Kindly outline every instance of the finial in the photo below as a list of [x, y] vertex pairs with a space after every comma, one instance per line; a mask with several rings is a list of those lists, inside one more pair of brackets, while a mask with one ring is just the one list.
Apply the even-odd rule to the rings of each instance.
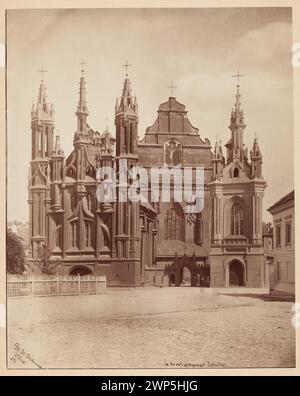
[[240, 82], [240, 78], [245, 76], [244, 74], [240, 74], [239, 70], [237, 74], [232, 76], [233, 78], [237, 78], [237, 88], [238, 88], [240, 87], [239, 82]]
[[175, 86], [173, 82], [171, 82], [171, 84], [167, 87], [170, 89], [171, 93], [171, 97], [173, 97], [174, 92], [175, 88], [177, 88], [177, 86]]
[[82, 75], [84, 72], [84, 65], [88, 64], [85, 62], [84, 63], [84, 59], [83, 58], [79, 64], [81, 65], [81, 71]]
[[125, 73], [127, 79], [128, 76], [128, 68], [132, 66], [131, 64], [128, 64], [127, 60], [126, 60], [124, 65], [120, 65], [125, 68]]
[[48, 71], [43, 68], [43, 65], [39, 71], [38, 69], [38, 73], [42, 74], [41, 75], [41, 82], [43, 82], [43, 77], [44, 73], [45, 73]]
[[109, 128], [108, 127], [108, 122], [109, 120], [107, 116], [105, 119], [106, 123], [105, 132], [108, 132]]

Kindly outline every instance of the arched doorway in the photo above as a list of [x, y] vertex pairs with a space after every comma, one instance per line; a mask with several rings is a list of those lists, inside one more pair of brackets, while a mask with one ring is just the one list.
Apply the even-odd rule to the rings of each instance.
[[173, 273], [169, 274], [169, 286], [175, 286], [176, 278], [175, 279], [175, 275], [176, 274]]
[[182, 269], [182, 274], [180, 286], [191, 286], [191, 270], [186, 266], [185, 265]]
[[233, 260], [229, 265], [229, 286], [245, 286], [245, 271], [243, 263], [238, 260]]
[[82, 276], [87, 275], [92, 275], [93, 273], [92, 269], [90, 267], [83, 265], [76, 265], [70, 270], [69, 275], [78, 275]]

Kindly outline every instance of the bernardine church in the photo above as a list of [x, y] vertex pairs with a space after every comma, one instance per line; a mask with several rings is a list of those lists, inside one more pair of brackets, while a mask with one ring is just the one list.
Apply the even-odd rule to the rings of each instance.
[[[73, 139], [73, 151], [66, 157], [60, 143], [60, 136], [55, 133], [54, 107], [47, 102], [45, 83], [41, 80], [37, 103], [32, 106], [31, 115], [32, 150], [28, 182], [30, 231], [30, 262], [36, 262], [40, 245], [46, 245], [50, 252], [51, 260], [59, 263], [57, 271], [62, 274], [85, 274], [106, 275], [108, 286], [170, 286], [225, 287], [239, 286], [260, 288], [267, 285], [268, 269], [264, 259], [262, 241], [262, 201], [266, 184], [262, 174], [262, 156], [257, 140], [254, 139], [252, 150], [248, 151], [243, 142], [245, 123], [239, 83], [229, 119], [228, 141], [223, 148], [218, 141], [213, 148], [210, 141], [199, 134], [199, 130], [190, 123], [185, 106], [172, 97], [159, 105], [156, 118], [152, 126], [148, 127], [142, 140], [138, 141], [138, 102], [132, 93], [130, 79], [126, 76], [121, 97], [115, 101], [115, 139], [107, 130], [100, 132], [89, 127], [85, 75], [82, 69], [78, 105], [76, 110], [77, 126]], [[148, 170], [152, 167], [204, 168], [204, 207], [200, 213], [189, 213], [186, 202], [176, 202], [172, 193], [170, 201], [121, 202], [118, 198], [109, 202], [99, 202], [95, 195], [100, 183], [108, 183], [107, 179], [99, 179], [97, 169], [106, 166], [116, 169], [118, 191], [118, 173], [121, 160], [126, 160], [128, 168], [139, 165]], [[152, 189], [150, 178], [148, 190]]]

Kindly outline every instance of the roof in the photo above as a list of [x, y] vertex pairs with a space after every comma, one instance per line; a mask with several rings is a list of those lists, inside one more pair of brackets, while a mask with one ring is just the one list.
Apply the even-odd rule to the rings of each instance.
[[205, 248], [193, 242], [187, 242], [176, 240], [165, 240], [158, 243], [157, 248], [157, 256], [170, 256], [174, 257], [177, 252], [177, 256], [182, 256], [186, 254], [188, 256], [192, 256], [194, 252], [196, 256], [204, 257], [208, 256], [208, 250]]
[[269, 208], [267, 210], [270, 212], [275, 209], [280, 207], [280, 206], [289, 202], [295, 201], [294, 200], [294, 189], [293, 191], [287, 194], [279, 200], [276, 202]]
[[149, 201], [144, 200], [146, 201], [141, 200], [140, 202], [140, 206], [145, 209], [156, 214], [157, 214], [156, 210], [153, 207]]
[[230, 146], [232, 144], [232, 140], [231, 137], [225, 145], [225, 147]]

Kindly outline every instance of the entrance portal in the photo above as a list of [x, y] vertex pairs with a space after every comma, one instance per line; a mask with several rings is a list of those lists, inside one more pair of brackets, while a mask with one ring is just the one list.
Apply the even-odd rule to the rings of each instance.
[[235, 260], [231, 262], [229, 266], [229, 286], [245, 286], [244, 277], [244, 266], [240, 261], [236, 260]]
[[189, 268], [185, 266], [184, 266], [182, 270], [182, 281], [180, 285], [181, 286], [191, 286], [191, 272]]
[[92, 270], [88, 267], [83, 265], [77, 265], [73, 267], [69, 273], [69, 275], [81, 275], [79, 276], [87, 275], [91, 275], [93, 274]]
[[173, 273], [172, 272], [169, 276], [169, 286], [175, 286], [175, 274]]

